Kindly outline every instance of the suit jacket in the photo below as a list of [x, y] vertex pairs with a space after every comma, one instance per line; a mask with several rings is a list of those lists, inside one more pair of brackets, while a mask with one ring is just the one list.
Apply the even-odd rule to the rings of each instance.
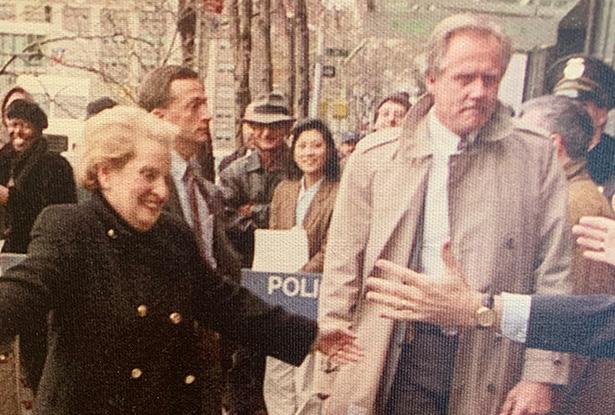
[[[339, 183], [324, 180], [311, 203], [306, 214], [302, 226], [307, 232], [309, 255], [309, 260], [300, 271], [322, 273], [327, 234]], [[271, 205], [270, 220], [270, 229], [290, 229], [296, 225], [296, 207], [301, 185], [301, 180], [283, 180], [275, 190]]]
[[[432, 163], [432, 154], [427, 117], [433, 101], [427, 94], [409, 112], [402, 128], [383, 130], [363, 139], [349, 160], [342, 177], [330, 227], [319, 301], [319, 324], [323, 330], [333, 327], [353, 327], [368, 359], [340, 368], [331, 395], [326, 402], [331, 414], [345, 414], [349, 411], [377, 413], [387, 402], [404, 338], [412, 335], [413, 324], [396, 324], [381, 318], [379, 307], [364, 300], [366, 278], [375, 271], [374, 264], [380, 258], [420, 270], [420, 236], [427, 183]], [[514, 127], [509, 110], [500, 105], [472, 143], [450, 158], [448, 187], [450, 235], [453, 252], [469, 285], [482, 292], [555, 293], [567, 291], [572, 237], [566, 222], [566, 182], [550, 142], [544, 137]], [[529, 349], [487, 331], [467, 328], [461, 331], [450, 393], [448, 415], [497, 414], [510, 389], [522, 378], [529, 381], [561, 384], [567, 381], [567, 366], [558, 353]]]
[[[574, 355], [571, 359], [570, 379], [567, 386], [558, 389], [555, 395], [556, 409], [553, 414], [580, 415], [586, 414], [599, 415], [612, 415], [615, 411], [615, 395], [611, 392], [615, 379], [615, 361], [607, 359], [594, 359], [584, 356]], [[577, 224], [582, 216], [602, 216], [611, 218], [615, 216], [606, 198], [602, 195], [585, 168], [585, 159], [568, 161], [564, 166], [568, 184], [568, 221], [570, 225]], [[583, 256], [583, 247], [576, 245], [571, 266], [572, 294], [606, 294], [615, 295], [615, 268], [605, 263], [589, 260]]]
[[526, 343], [529, 347], [536, 347], [544, 349], [571, 352], [597, 357], [615, 357], [615, 296], [609, 295], [568, 296], [535, 295], [532, 297], [530, 318], [528, 328]]
[[[197, 177], [197, 183], [206, 200], [210, 213], [214, 215], [213, 252], [220, 273], [230, 278], [234, 281], [238, 283], [240, 279], [240, 258], [233, 248], [226, 234], [226, 227], [224, 211], [224, 204], [221, 192], [213, 183], [201, 177]], [[182, 209], [177, 190], [172, 178], [168, 176], [167, 183], [170, 193], [169, 200], [165, 206], [165, 210], [175, 216], [185, 221], [184, 213]]]
[[106, 202], [99, 193], [90, 201], [80, 205], [60, 205], [47, 208], [37, 219], [27, 257], [22, 263], [8, 270], [0, 280], [0, 335], [16, 335], [35, 322], [44, 321], [51, 310], [49, 350], [35, 404], [35, 413], [40, 415], [105, 414], [179, 415], [204, 413], [201, 408], [209, 380], [201, 363], [196, 323], [215, 330], [241, 343], [294, 364], [299, 364], [307, 353], [316, 331], [315, 324], [266, 305], [242, 288], [223, 279], [204, 264], [190, 229], [182, 222], [164, 212], [150, 231], [138, 232], [125, 223]]

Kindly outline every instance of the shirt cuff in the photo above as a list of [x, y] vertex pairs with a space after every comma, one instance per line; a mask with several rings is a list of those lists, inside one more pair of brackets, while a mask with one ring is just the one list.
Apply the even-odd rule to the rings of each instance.
[[531, 296], [529, 295], [502, 293], [501, 298], [502, 307], [501, 330], [503, 335], [517, 342], [525, 343], [526, 339], [530, 316], [531, 306]]

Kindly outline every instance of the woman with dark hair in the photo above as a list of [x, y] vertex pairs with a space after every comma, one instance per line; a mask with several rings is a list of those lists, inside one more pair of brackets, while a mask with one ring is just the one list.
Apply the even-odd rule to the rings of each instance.
[[[324, 122], [318, 119], [307, 119], [297, 124], [290, 134], [292, 154], [293, 158], [288, 179], [281, 182], [275, 189], [270, 212], [270, 229], [290, 229], [296, 226], [304, 227], [307, 235], [309, 254], [309, 260], [299, 271], [305, 272], [322, 273], [323, 267], [326, 238], [336, 196], [340, 171], [337, 152], [331, 131]], [[295, 414], [299, 410], [301, 414], [316, 413], [316, 408], [306, 410], [306, 405], [313, 393], [312, 380], [315, 368], [320, 360], [311, 355], [298, 369], [273, 358], [268, 358], [264, 386], [264, 395], [269, 415]]]
[[0, 111], [2, 116], [2, 122], [4, 127], [7, 128], [8, 126], [8, 120], [6, 116], [6, 111], [9, 105], [15, 100], [20, 99], [33, 102], [34, 100], [31, 94], [23, 88], [19, 86], [15, 86], [7, 91], [3, 98], [2, 103], [0, 107]]
[[68, 161], [58, 154], [49, 152], [47, 142], [42, 133], [48, 125], [47, 116], [37, 104], [23, 99], [19, 99], [11, 102], [6, 111], [10, 141], [15, 156], [11, 163], [10, 177], [6, 186], [0, 186], [0, 203], [6, 206], [8, 215], [6, 240], [2, 252], [25, 253], [30, 239], [30, 232], [37, 216], [46, 207], [53, 204], [76, 203], [76, 187], [72, 169]]

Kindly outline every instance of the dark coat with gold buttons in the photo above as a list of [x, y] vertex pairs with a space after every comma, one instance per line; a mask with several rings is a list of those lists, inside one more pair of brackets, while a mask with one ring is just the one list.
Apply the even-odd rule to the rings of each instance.
[[203, 263], [188, 227], [165, 213], [148, 232], [136, 232], [120, 219], [99, 194], [83, 205], [60, 205], [45, 209], [35, 224], [27, 258], [0, 278], [0, 334], [18, 334], [33, 322], [45, 319], [51, 310], [49, 350], [35, 405], [37, 414], [141, 414], [172, 415], [202, 414], [203, 389], [208, 381], [200, 364], [200, 354], [195, 327], [197, 322], [239, 342], [294, 364], [300, 364], [307, 353], [316, 331], [315, 325], [299, 317], [288, 315], [278, 308], [269, 308], [246, 291], [214, 274]]

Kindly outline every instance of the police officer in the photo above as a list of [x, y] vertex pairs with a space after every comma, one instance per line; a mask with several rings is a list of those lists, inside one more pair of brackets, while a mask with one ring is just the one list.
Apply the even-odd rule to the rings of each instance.
[[547, 72], [546, 87], [555, 95], [561, 95], [570, 97], [579, 101], [591, 116], [594, 126], [594, 133], [587, 157], [587, 168], [592, 178], [598, 185], [605, 186], [605, 192], [608, 198], [614, 193], [615, 186], [610, 186], [609, 182], [615, 183], [615, 138], [605, 133], [604, 129], [608, 119], [608, 113], [615, 105], [615, 71], [608, 65], [596, 58], [580, 54], [566, 56], [555, 62]]

